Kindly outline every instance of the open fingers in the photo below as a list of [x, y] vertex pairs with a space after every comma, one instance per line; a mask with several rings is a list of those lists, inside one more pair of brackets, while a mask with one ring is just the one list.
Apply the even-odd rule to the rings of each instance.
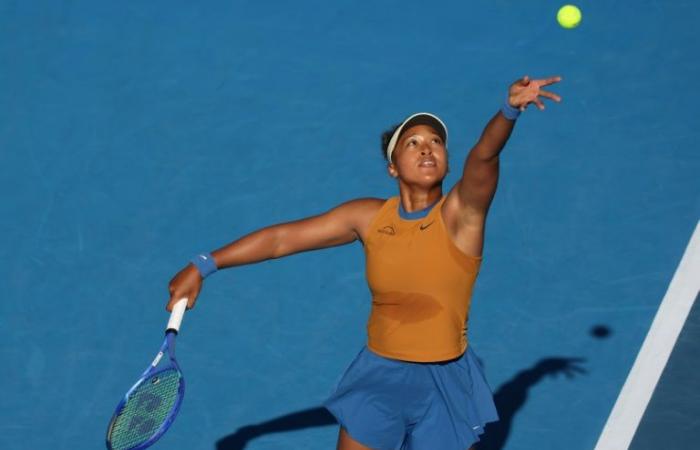
[[539, 95], [548, 98], [557, 102], [561, 102], [561, 97], [558, 95], [548, 91], [540, 90], [538, 94]]
[[539, 85], [544, 86], [556, 83], [562, 80], [561, 76], [552, 76], [554, 77], [549, 77], [544, 79], [538, 80], [537, 81], [541, 84]]

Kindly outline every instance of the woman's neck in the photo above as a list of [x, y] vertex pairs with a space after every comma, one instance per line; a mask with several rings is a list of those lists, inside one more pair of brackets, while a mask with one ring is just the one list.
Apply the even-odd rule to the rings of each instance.
[[399, 197], [400, 205], [405, 213], [411, 213], [427, 209], [433, 205], [442, 198], [442, 190], [440, 185], [428, 191], [412, 191], [400, 189]]

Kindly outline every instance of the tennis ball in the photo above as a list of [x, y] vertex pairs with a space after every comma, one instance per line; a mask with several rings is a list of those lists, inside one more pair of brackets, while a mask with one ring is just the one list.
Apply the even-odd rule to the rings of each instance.
[[557, 20], [562, 27], [569, 29], [574, 28], [579, 25], [581, 20], [582, 16], [581, 12], [579, 8], [573, 5], [563, 5], [558, 11], [557, 16]]

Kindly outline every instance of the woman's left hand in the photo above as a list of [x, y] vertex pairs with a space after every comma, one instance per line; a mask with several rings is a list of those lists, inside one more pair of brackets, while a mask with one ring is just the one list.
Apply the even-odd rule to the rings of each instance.
[[551, 99], [557, 102], [561, 102], [561, 97], [553, 93], [540, 89], [541, 87], [556, 83], [561, 81], [561, 76], [556, 76], [544, 79], [532, 80], [526, 75], [512, 84], [509, 89], [508, 101], [511, 106], [520, 110], [524, 111], [530, 103], [534, 103], [541, 110], [546, 109], [540, 97], [541, 96]]

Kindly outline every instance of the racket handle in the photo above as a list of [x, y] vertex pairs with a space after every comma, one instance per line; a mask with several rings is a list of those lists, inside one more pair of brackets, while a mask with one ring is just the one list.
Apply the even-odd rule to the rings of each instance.
[[172, 311], [167, 325], [166, 332], [171, 330], [177, 333], [179, 330], [186, 308], [188, 299], [186, 298], [182, 298], [175, 303], [172, 309]]

